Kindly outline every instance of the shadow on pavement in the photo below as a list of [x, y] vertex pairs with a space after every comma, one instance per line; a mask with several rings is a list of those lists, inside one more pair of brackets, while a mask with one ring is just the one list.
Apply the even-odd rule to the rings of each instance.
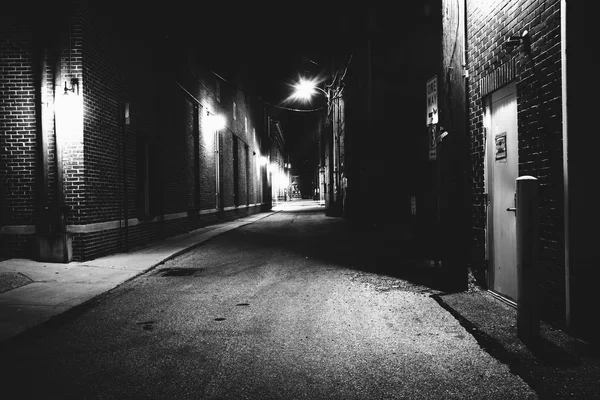
[[[252, 235], [243, 236], [245, 241], [255, 241], [257, 245], [271, 246], [286, 252], [291, 252], [315, 259], [325, 263], [366, 273], [371, 273], [393, 278], [406, 280], [413, 284], [440, 291], [448, 291], [447, 276], [443, 269], [428, 261], [416, 243], [394, 224], [388, 224], [380, 227], [364, 224], [360, 224], [341, 218], [325, 216], [323, 207], [307, 204], [293, 204], [281, 209], [277, 214], [265, 220], [261, 224], [251, 225], [244, 228], [252, 231]], [[283, 224], [281, 219], [285, 219], [289, 221]], [[234, 235], [242, 233], [230, 232]]]
[[531, 342], [528, 346], [533, 355], [540, 361], [547, 365], [562, 366], [577, 365], [581, 364], [581, 359], [570, 353], [543, 337], [541, 337], [536, 340]]

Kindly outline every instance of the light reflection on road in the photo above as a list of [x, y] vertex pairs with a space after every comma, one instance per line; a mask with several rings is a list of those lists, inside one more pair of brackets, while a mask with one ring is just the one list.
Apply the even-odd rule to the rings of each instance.
[[275, 203], [271, 210], [275, 211], [294, 212], [301, 211], [326, 211], [323, 203], [317, 200], [294, 199], [289, 201], [283, 201]]

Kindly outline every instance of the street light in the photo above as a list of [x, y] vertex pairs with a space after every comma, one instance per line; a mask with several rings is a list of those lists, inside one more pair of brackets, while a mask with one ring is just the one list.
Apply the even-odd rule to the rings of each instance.
[[318, 86], [318, 81], [316, 78], [310, 79], [306, 79], [301, 77], [297, 83], [293, 85], [294, 91], [290, 97], [291, 100], [300, 100], [305, 102], [309, 102], [317, 93], [318, 90], [323, 93], [329, 103], [329, 94], [323, 89]]

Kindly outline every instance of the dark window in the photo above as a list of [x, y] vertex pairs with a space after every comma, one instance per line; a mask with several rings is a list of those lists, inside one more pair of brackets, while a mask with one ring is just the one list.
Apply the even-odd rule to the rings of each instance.
[[249, 205], [250, 201], [250, 165], [249, 150], [249, 146], [245, 145], [245, 168], [246, 190], [246, 205]]
[[157, 199], [156, 192], [156, 145], [146, 136], [137, 136], [137, 212], [138, 218], [150, 218], [154, 216], [156, 212]]
[[239, 146], [238, 139], [234, 134], [233, 141], [233, 175], [234, 197], [234, 204], [236, 207], [239, 206]]

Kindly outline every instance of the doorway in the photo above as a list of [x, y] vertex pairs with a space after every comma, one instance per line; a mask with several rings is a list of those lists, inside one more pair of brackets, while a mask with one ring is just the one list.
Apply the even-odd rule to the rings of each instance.
[[488, 233], [490, 285], [491, 290], [517, 303], [516, 215], [515, 208], [516, 180], [518, 175], [518, 139], [517, 116], [517, 98], [516, 83], [511, 83], [491, 93], [487, 100], [486, 113], [487, 121], [486, 138], [487, 180], [489, 203], [487, 219], [488, 223]]

